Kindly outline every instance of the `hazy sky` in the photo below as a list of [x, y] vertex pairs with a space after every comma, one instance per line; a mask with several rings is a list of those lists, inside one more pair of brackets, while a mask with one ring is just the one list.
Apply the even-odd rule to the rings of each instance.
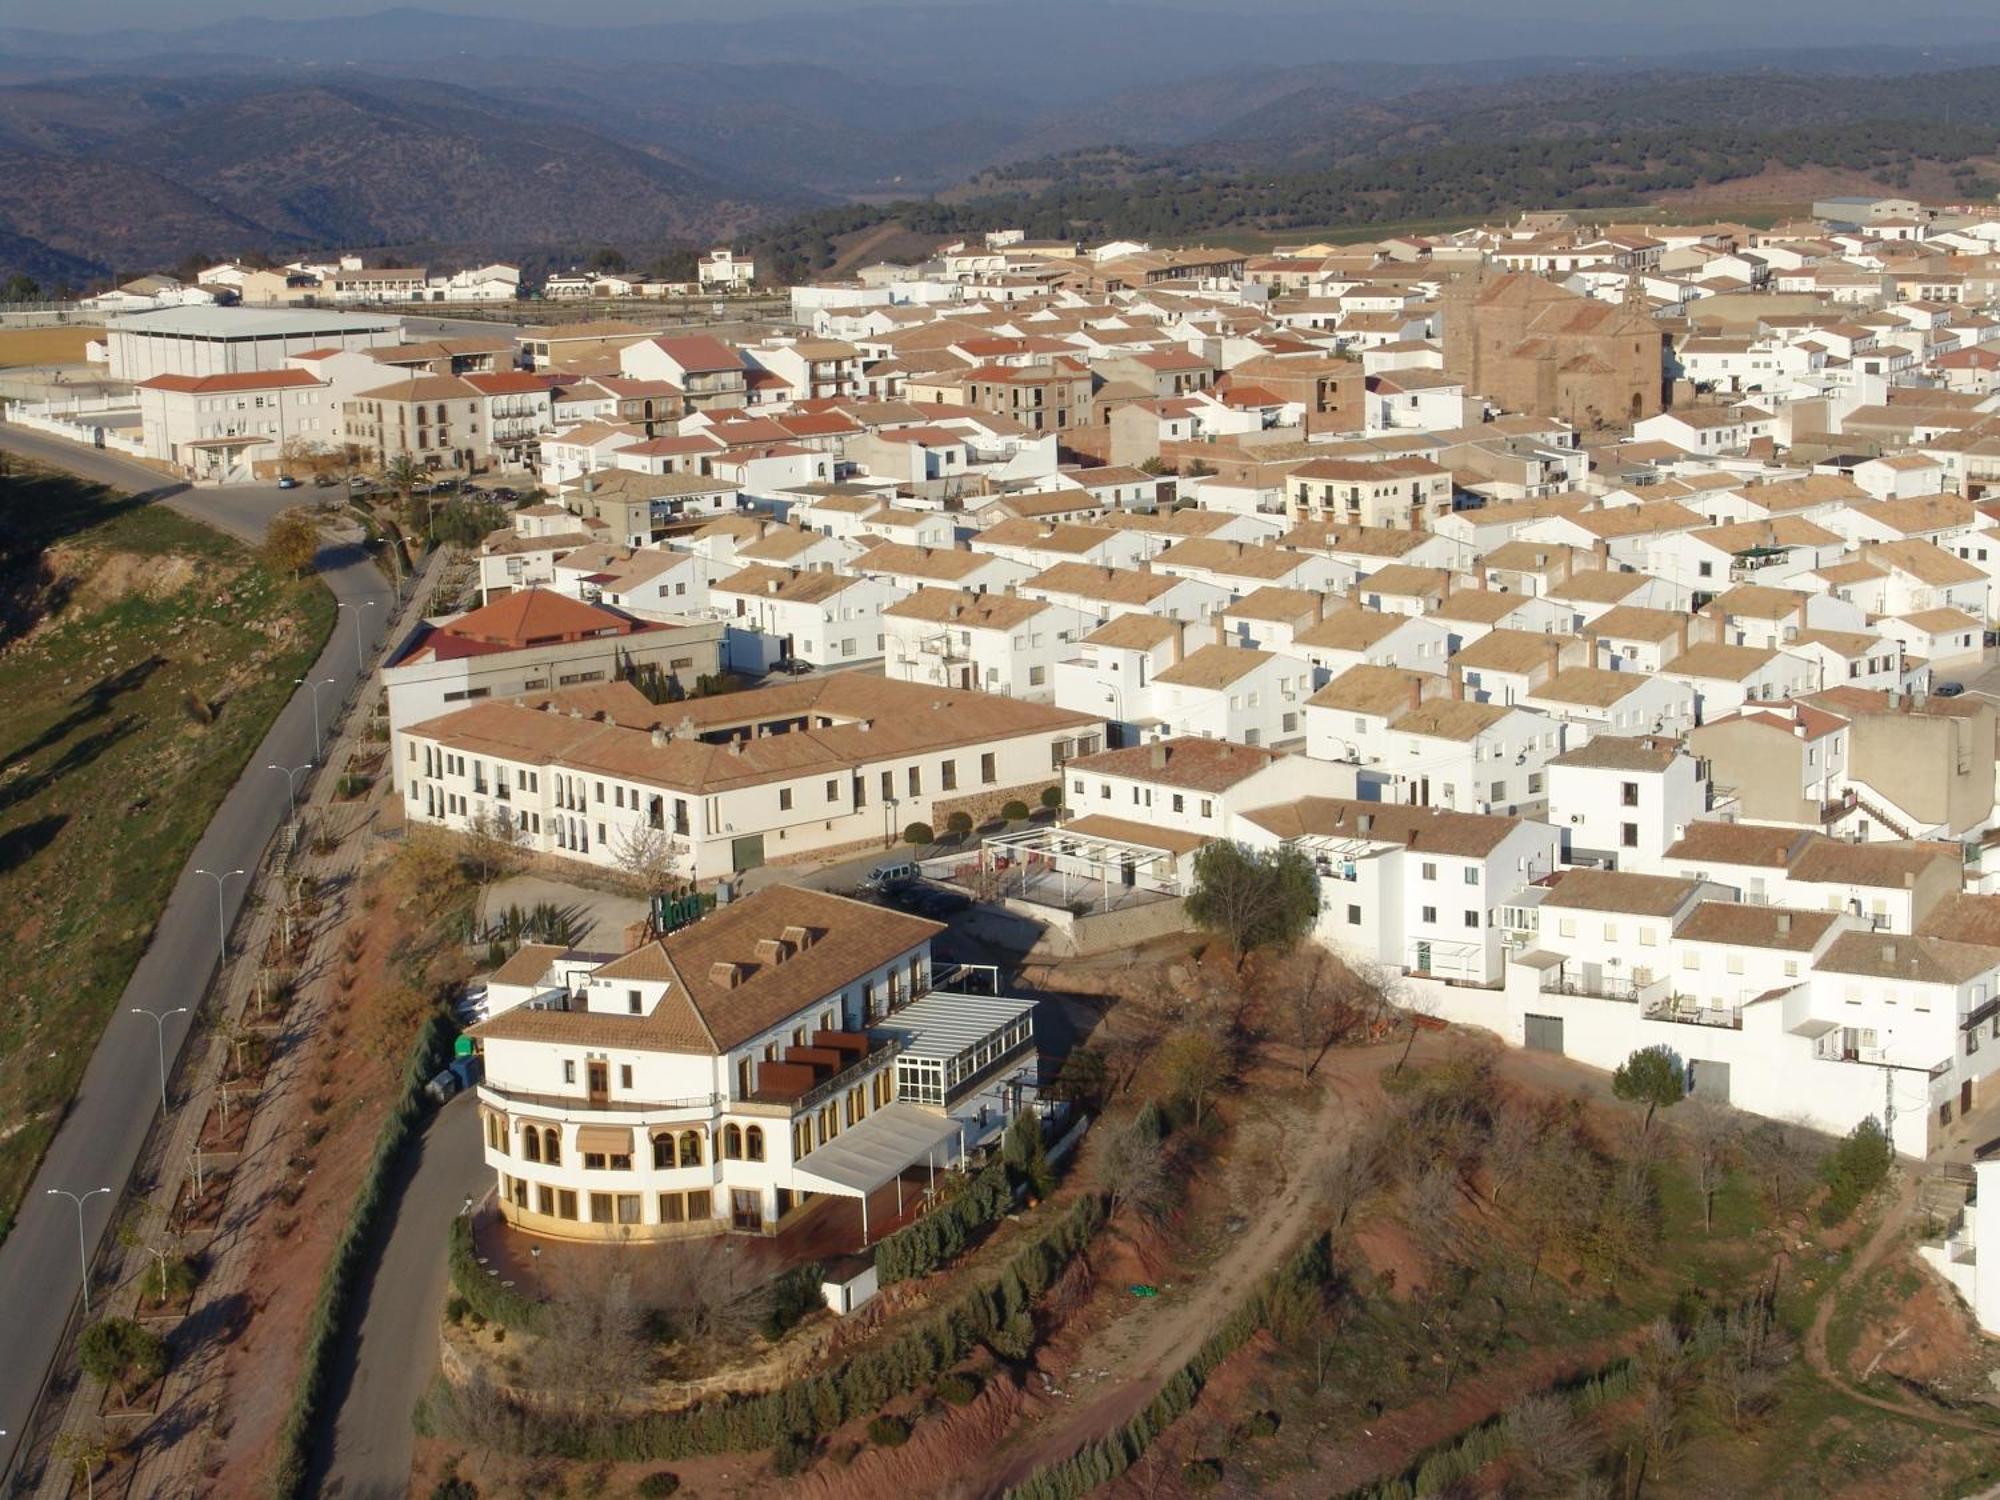
[[[1912, 44], [1949, 41], [1963, 26], [1983, 36], [1993, 36], [1997, 25], [1994, 0], [1918, 0], [1907, 6], [1885, 5], [1879, 0], [1761, 0], [1751, 12], [1767, 45], [1773, 24], [1796, 17], [1798, 29], [1785, 28], [1803, 46], [1871, 39]], [[76, 32], [126, 26], [163, 30], [249, 16], [279, 19], [353, 18], [383, 7], [367, 0], [345, 5], [336, 0], [6, 0], [0, 7], [0, 24]], [[1601, 32], [1628, 26], [1698, 38], [1702, 46], [1722, 45], [1742, 28], [1747, 14], [1738, 0], [1531, 0], [1403, 0], [1399, 10], [1418, 28], [1444, 11], [1470, 11], [1488, 21], [1511, 17], [1574, 21]], [[1004, 13], [1007, 0], [721, 0], [592, 0], [585, 6], [552, 6], [548, 0], [424, 0], [418, 8], [434, 11], [549, 20], [569, 27], [693, 19], [734, 21], [805, 9], [820, 15], [861, 8], [980, 5]], [[1383, 15], [1379, 0], [1095, 0], [1138, 11], [1163, 6], [1207, 12], [1221, 26], [1234, 14], [1303, 11]]]

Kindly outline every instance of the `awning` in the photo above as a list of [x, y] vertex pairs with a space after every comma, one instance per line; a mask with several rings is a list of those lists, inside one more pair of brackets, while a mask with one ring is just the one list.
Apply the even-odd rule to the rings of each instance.
[[578, 1126], [577, 1137], [577, 1150], [584, 1153], [625, 1156], [633, 1155], [633, 1131], [628, 1127], [593, 1125]]
[[792, 1174], [793, 1188], [845, 1196], [862, 1196], [891, 1181], [911, 1165], [934, 1158], [940, 1167], [959, 1153], [960, 1126], [945, 1116], [900, 1100], [880, 1108], [800, 1160]]

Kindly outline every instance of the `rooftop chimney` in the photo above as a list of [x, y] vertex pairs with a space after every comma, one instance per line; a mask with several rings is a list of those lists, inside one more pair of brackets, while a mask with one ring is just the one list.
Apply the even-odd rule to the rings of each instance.
[[709, 966], [709, 979], [712, 984], [724, 989], [733, 989], [741, 982], [740, 966], [734, 962], [718, 961]]
[[662, 747], [669, 743], [671, 736], [663, 726], [655, 725], [651, 731], [651, 742], [656, 747]]
[[1149, 757], [1149, 766], [1155, 770], [1160, 770], [1166, 767], [1169, 757], [1169, 749], [1167, 745], [1156, 741], [1150, 746]]
[[1777, 930], [1779, 934], [1784, 935], [1791, 933], [1792, 919], [1789, 912], [1779, 912], [1777, 916]]

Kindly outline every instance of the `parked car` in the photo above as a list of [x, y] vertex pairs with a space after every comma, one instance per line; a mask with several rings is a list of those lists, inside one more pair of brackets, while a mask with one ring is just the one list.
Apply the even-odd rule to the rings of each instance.
[[1944, 681], [1934, 685], [1932, 691], [1935, 696], [1945, 698], [1960, 696], [1965, 690], [1963, 683], [1956, 681]]
[[907, 861], [894, 861], [875, 866], [867, 872], [861, 883], [861, 890], [865, 892], [881, 892], [897, 886], [910, 885], [920, 877], [914, 864]]
[[814, 666], [810, 663], [792, 659], [783, 659], [773, 665], [773, 672], [796, 676], [808, 674], [814, 670]]
[[313, 482], [316, 487], [325, 488], [334, 486], [339, 482], [333, 475], [323, 472], [315, 474]]
[[289, 490], [299, 487], [300, 481], [294, 476], [288, 474], [280, 476], [276, 486], [282, 490]]
[[476, 1024], [487, 1017], [488, 991], [484, 983], [468, 987], [453, 1005], [453, 1017], [462, 1027]]

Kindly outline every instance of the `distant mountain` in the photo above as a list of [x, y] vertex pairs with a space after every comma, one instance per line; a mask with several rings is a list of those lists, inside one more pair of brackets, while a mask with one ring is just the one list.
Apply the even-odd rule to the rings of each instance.
[[720, 237], [814, 199], [804, 194], [742, 189], [676, 158], [611, 139], [560, 115], [442, 85], [383, 79], [312, 83], [212, 78], [181, 85], [117, 79], [0, 90], [0, 235], [9, 236], [0, 265], [58, 279], [171, 265], [187, 254], [452, 242], [488, 246], [497, 254], [529, 246], [619, 244], [637, 250]]

